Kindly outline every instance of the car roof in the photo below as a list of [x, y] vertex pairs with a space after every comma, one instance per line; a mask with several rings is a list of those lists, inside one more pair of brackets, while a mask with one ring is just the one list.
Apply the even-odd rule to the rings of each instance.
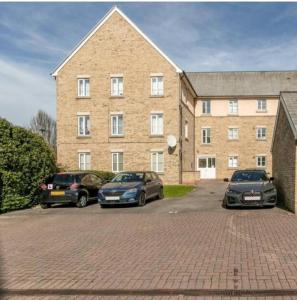
[[250, 169], [246, 168], [248, 169], [237, 170], [234, 172], [244, 172], [248, 171], [252, 172], [250, 171], [255, 172], [265, 172], [266, 174], [266, 170], [262, 169], [251, 169], [253, 168]]

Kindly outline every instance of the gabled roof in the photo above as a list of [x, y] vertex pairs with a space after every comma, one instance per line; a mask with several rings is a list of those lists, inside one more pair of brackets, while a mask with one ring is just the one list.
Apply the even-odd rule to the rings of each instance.
[[115, 6], [98, 22], [95, 26], [82, 40], [71, 52], [64, 60], [53, 72], [51, 75], [54, 77], [58, 75], [58, 73], [71, 58], [80, 50], [83, 46], [95, 33], [115, 12], [119, 13], [144, 39], [162, 56], [176, 69], [176, 72], [181, 73], [182, 71], [162, 50], [157, 47], [155, 43], [154, 43], [135, 25], [120, 9]]
[[249, 71], [245, 72], [235, 71], [229, 72], [186, 72], [187, 75], [198, 95], [202, 97], [216, 97], [221, 96], [225, 97], [232, 96], [230, 97], [243, 96], [279, 96], [281, 91], [289, 91], [296, 90], [297, 84], [297, 71]]

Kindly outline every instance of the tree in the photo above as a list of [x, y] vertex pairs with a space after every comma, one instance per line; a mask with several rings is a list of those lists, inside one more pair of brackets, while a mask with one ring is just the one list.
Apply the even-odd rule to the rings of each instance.
[[55, 149], [56, 149], [56, 121], [45, 112], [41, 110], [39, 110], [36, 115], [31, 119], [30, 124], [30, 129], [34, 132], [40, 134], [45, 140], [49, 144]]
[[57, 171], [55, 156], [53, 149], [45, 141], [39, 134], [34, 133], [30, 130], [13, 125], [4, 119], [0, 118], [0, 212], [25, 207], [38, 201], [39, 187], [43, 180]]

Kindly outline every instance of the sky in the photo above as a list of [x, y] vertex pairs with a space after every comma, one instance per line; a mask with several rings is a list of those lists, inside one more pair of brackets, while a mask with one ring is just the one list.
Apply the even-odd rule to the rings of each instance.
[[107, 12], [115, 4], [184, 71], [285, 70], [297, 70], [297, 3], [210, 3], [54, 3], [22, 3], [0, 3], [0, 116], [18, 125], [26, 126], [40, 108], [55, 118], [55, 83], [50, 74], [71, 51], [74, 47]]

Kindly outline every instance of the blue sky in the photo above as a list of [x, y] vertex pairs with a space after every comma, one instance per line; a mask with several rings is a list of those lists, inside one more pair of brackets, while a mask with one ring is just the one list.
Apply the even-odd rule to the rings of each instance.
[[[118, 3], [119, 8], [129, 17], [178, 65], [183, 69], [189, 71], [272, 70], [297, 70], [297, 3]], [[114, 4], [110, 3], [0, 3], [0, 116], [25, 127], [38, 109], [43, 109], [55, 118], [55, 84], [50, 74], [54, 69], [82, 38]]]

